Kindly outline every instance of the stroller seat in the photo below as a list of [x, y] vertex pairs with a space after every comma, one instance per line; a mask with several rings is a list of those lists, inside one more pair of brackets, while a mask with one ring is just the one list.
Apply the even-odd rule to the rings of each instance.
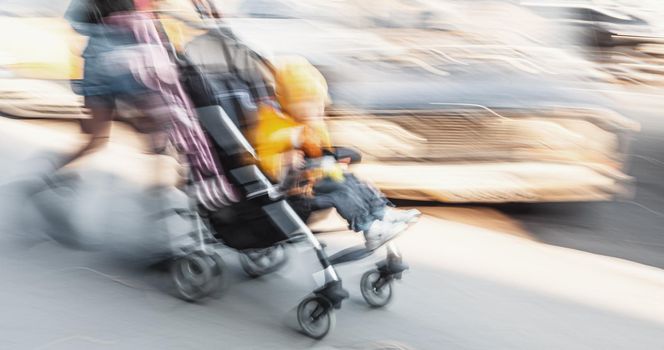
[[[221, 164], [226, 174], [231, 183], [242, 194], [240, 202], [213, 212], [207, 212], [206, 216], [217, 237], [230, 247], [239, 250], [266, 248], [287, 241], [301, 229], [299, 223], [294, 223], [291, 210], [283, 197], [256, 165], [255, 152], [235, 124], [220, 106], [209, 106], [196, 109], [200, 123], [212, 141]], [[286, 211], [274, 209], [280, 207], [286, 208]]]

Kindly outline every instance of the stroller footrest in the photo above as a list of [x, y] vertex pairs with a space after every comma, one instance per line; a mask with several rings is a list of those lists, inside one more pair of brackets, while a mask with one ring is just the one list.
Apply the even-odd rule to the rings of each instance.
[[373, 254], [374, 252], [373, 250], [369, 250], [363, 245], [357, 245], [359, 246], [350, 247], [336, 253], [329, 258], [330, 264], [335, 265], [360, 260], [365, 258]]

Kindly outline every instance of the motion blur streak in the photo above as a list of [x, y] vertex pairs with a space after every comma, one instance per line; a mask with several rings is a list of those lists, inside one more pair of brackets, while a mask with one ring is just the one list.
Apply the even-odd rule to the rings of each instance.
[[0, 337], [0, 350], [7, 349], [460, 349], [662, 349], [664, 345], [664, 121], [664, 1], [658, 0], [5, 0], [0, 3]]

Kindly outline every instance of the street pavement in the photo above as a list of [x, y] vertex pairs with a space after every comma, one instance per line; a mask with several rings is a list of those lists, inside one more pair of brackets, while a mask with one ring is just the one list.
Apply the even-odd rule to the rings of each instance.
[[[149, 173], [147, 169], [116, 162], [131, 153], [143, 158], [139, 142], [111, 147], [92, 160], [78, 163], [78, 176], [59, 189], [43, 191], [28, 199], [22, 190], [30, 184], [16, 184], [2, 187], [0, 229], [0, 307], [0, 349], [199, 349], [206, 348], [251, 349], [390, 349], [662, 349], [664, 345], [664, 272], [659, 268], [609, 256], [542, 243], [538, 231], [496, 208], [425, 208], [424, 218], [396, 240], [411, 269], [396, 286], [394, 300], [386, 309], [373, 310], [364, 303], [359, 291], [359, 277], [379, 259], [383, 251], [364, 261], [341, 266], [339, 272], [352, 296], [336, 314], [336, 328], [321, 342], [307, 338], [295, 330], [293, 308], [316, 286], [311, 274], [318, 270], [312, 250], [303, 245], [290, 248], [290, 262], [275, 274], [254, 280], [243, 275], [234, 251], [221, 251], [228, 265], [225, 290], [219, 298], [200, 303], [188, 303], [175, 298], [167, 272], [148, 266], [169, 242], [167, 238], [189, 229], [184, 221], [153, 222], [148, 215], [171, 205], [182, 205], [184, 199], [175, 192], [156, 194], [140, 175]], [[38, 150], [71, 147], [74, 141], [57, 130], [11, 120], [1, 120], [0, 157], [4, 166], [3, 181], [25, 169], [32, 154]], [[330, 252], [361, 242], [360, 235], [342, 231], [318, 234], [319, 239], [327, 243]], [[341, 223], [333, 217], [320, 223], [319, 229], [340, 227]]]

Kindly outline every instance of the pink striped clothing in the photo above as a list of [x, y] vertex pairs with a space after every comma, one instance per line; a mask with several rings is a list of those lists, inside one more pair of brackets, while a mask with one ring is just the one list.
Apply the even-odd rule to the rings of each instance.
[[153, 19], [141, 13], [116, 13], [104, 19], [105, 23], [131, 30], [139, 44], [126, 52], [126, 62], [135, 79], [148, 88], [149, 92], [142, 98], [141, 105], [143, 110], [148, 116], [168, 125], [167, 130], [170, 139], [180, 153], [184, 154], [189, 163], [196, 197], [202, 205], [211, 210], [228, 205], [239, 200], [239, 193], [229, 182], [215, 158], [209, 142], [196, 117], [188, 97], [180, 84], [176, 65], [172, 61], [160, 36]]

